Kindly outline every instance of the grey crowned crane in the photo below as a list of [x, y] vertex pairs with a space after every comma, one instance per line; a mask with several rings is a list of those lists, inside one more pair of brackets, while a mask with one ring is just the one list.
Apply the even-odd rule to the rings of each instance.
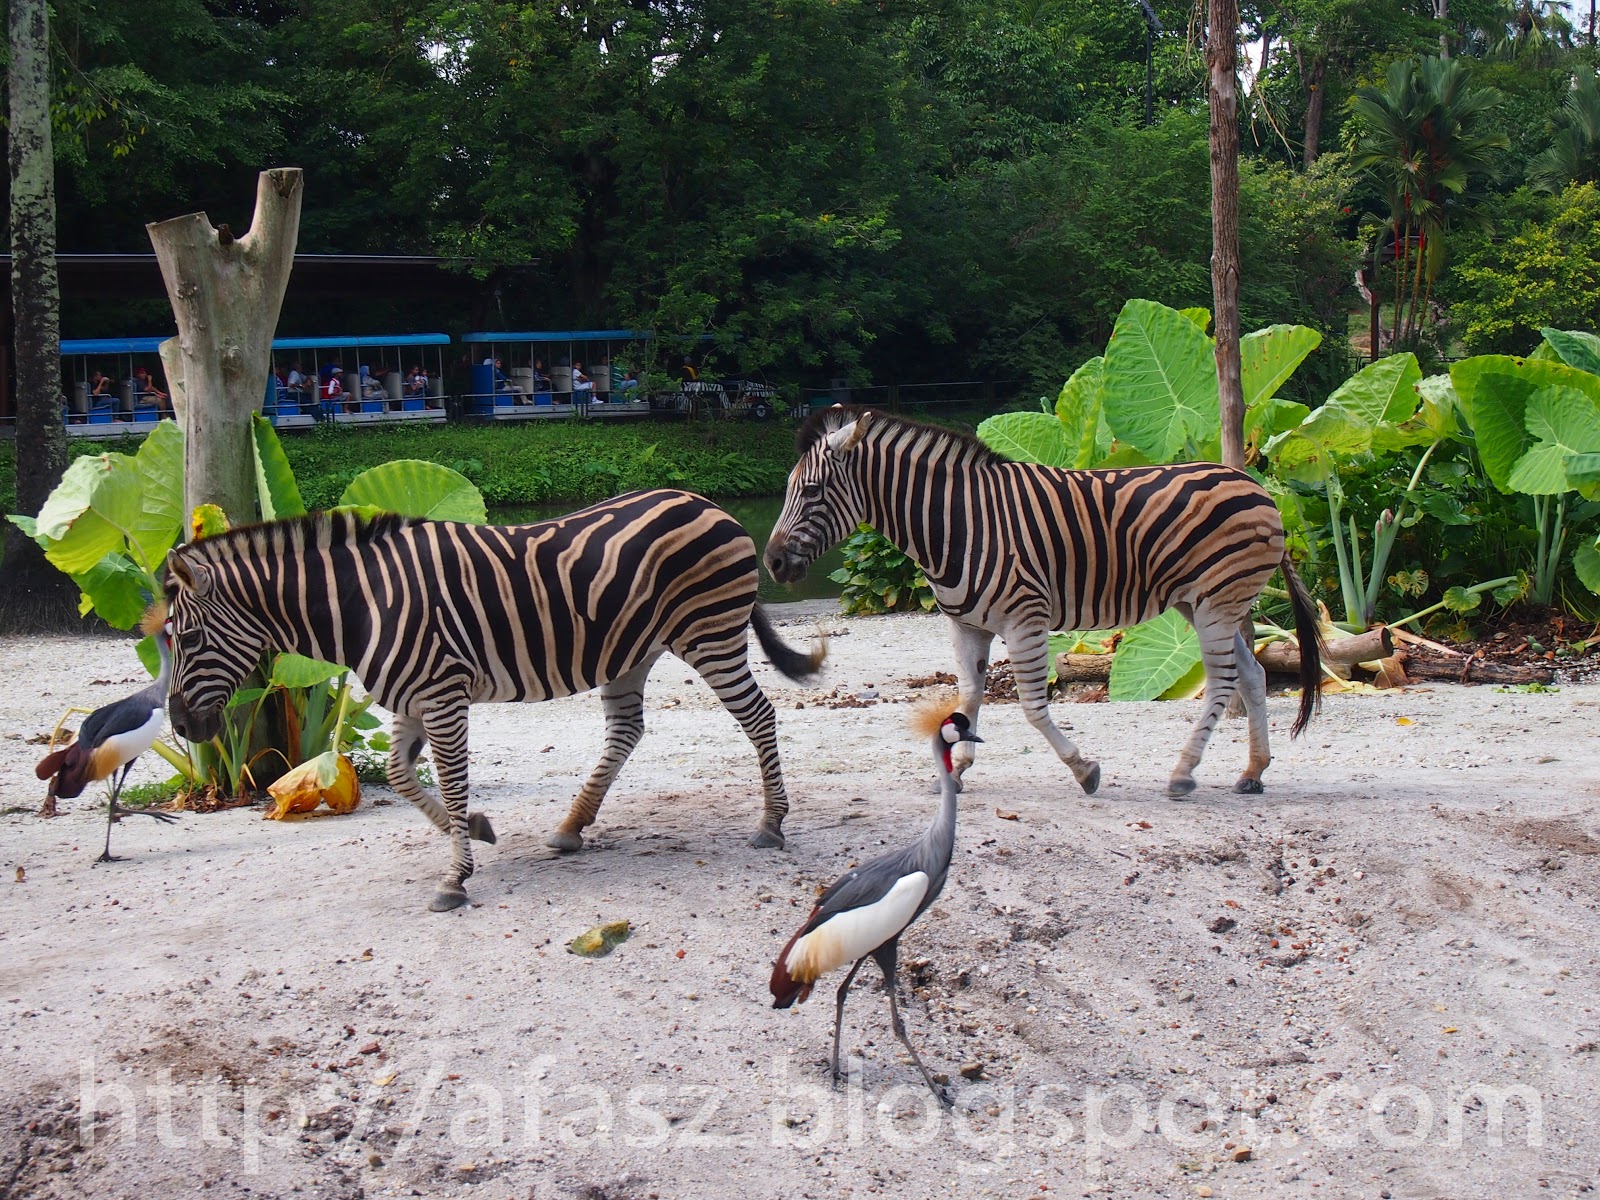
[[934, 1081], [909, 1041], [896, 1001], [898, 938], [942, 893], [953, 853], [958, 791], [952, 772], [951, 750], [958, 742], [980, 742], [963, 712], [932, 708], [916, 724], [931, 737], [941, 785], [941, 804], [932, 824], [918, 841], [853, 869], [825, 890], [804, 926], [786, 944], [775, 961], [770, 984], [774, 1008], [787, 1008], [808, 997], [820, 976], [848, 962], [854, 964], [838, 989], [831, 1069], [836, 1084], [840, 1077], [839, 1055], [844, 1007], [853, 978], [869, 956], [877, 962], [884, 977], [893, 1030], [941, 1104], [949, 1107], [952, 1101]]
[[165, 721], [166, 698], [171, 672], [170, 635], [162, 609], [156, 607], [145, 617], [144, 630], [154, 637], [160, 660], [160, 674], [149, 686], [126, 698], [94, 710], [83, 721], [74, 742], [47, 755], [36, 767], [37, 778], [50, 780], [49, 796], [67, 798], [79, 796], [90, 783], [112, 778], [105, 849], [96, 862], [120, 861], [110, 853], [111, 827], [126, 815], [146, 815], [164, 823], [176, 821], [174, 814], [153, 810], [124, 808], [117, 799], [133, 762], [153, 744]]

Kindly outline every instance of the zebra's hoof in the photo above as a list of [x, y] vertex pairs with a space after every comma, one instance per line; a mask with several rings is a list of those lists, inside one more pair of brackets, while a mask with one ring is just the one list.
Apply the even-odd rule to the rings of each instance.
[[497, 837], [487, 816], [479, 812], [469, 813], [467, 825], [469, 838], [489, 844], [497, 843]]
[[1180, 799], [1187, 796], [1196, 789], [1196, 781], [1191, 777], [1179, 777], [1168, 780], [1167, 796], [1172, 799]]
[[1099, 787], [1101, 776], [1101, 770], [1098, 763], [1091, 763], [1083, 774], [1077, 778], [1085, 794], [1094, 794]]
[[1259, 795], [1265, 791], [1261, 779], [1244, 776], [1239, 779], [1233, 787], [1236, 794]]
[[581, 834], [557, 829], [546, 841], [546, 846], [565, 853], [575, 852], [582, 849], [583, 841]]
[[459, 885], [453, 886], [440, 886], [429, 906], [430, 911], [439, 912], [446, 912], [465, 905], [468, 899], [465, 889]]
[[785, 840], [781, 832], [770, 829], [762, 826], [749, 840], [749, 845], [754, 848], [765, 849], [778, 849], [784, 846]]

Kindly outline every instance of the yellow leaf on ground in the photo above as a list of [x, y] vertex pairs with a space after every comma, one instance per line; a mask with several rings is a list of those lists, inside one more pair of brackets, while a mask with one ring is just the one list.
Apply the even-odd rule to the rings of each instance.
[[298, 765], [267, 788], [276, 805], [264, 814], [267, 819], [283, 819], [291, 814], [311, 813], [323, 802], [335, 813], [348, 813], [358, 806], [360, 799], [359, 781], [350, 760], [341, 754], [337, 756], [333, 778], [324, 786], [322, 782], [322, 770], [331, 752]]

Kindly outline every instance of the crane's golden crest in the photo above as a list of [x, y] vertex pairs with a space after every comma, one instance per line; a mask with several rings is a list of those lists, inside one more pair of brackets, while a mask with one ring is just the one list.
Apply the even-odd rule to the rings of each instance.
[[940, 689], [923, 694], [914, 704], [910, 722], [912, 730], [920, 737], [929, 738], [939, 731], [945, 721], [957, 707], [957, 696], [948, 690]]
[[141, 620], [140, 627], [142, 632], [148, 636], [153, 636], [162, 631], [167, 619], [167, 607], [164, 599], [158, 599], [149, 606]]

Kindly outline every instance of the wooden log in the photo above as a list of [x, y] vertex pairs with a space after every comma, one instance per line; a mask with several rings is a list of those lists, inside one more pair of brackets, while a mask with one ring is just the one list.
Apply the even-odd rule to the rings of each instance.
[[1414, 655], [1406, 658], [1405, 667], [1407, 675], [1414, 680], [1431, 680], [1464, 683], [1525, 684], [1529, 683], [1548, 684], [1554, 680], [1554, 670], [1536, 666], [1499, 663], [1476, 658], [1441, 661], [1420, 658]]
[[[1345, 666], [1389, 658], [1395, 651], [1387, 629], [1380, 627], [1354, 637], [1336, 639], [1325, 647], [1322, 661], [1331, 665]], [[1103, 683], [1109, 678], [1113, 656], [1109, 654], [1065, 653], [1056, 656], [1057, 678], [1064, 683]], [[1290, 642], [1276, 642], [1268, 645], [1258, 652], [1257, 658], [1270, 672], [1298, 673], [1300, 663], [1298, 647]]]
[[[1394, 644], [1387, 628], [1377, 627], [1362, 634], [1350, 637], [1333, 639], [1324, 646], [1321, 659], [1328, 664], [1351, 665], [1384, 659], [1394, 654]], [[1270, 671], [1294, 672], [1299, 670], [1300, 660], [1298, 645], [1290, 642], [1276, 642], [1263, 647], [1257, 654], [1257, 660]]]

